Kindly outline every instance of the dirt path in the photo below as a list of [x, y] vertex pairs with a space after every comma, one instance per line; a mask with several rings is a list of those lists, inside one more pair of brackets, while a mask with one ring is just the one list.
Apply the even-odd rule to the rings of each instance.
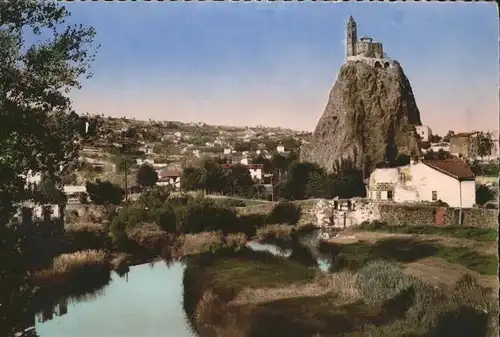
[[429, 257], [411, 263], [405, 264], [405, 273], [422, 279], [432, 284], [439, 285], [453, 286], [464, 274], [469, 274], [478, 278], [484, 286], [490, 288], [496, 297], [498, 295], [499, 284], [497, 276], [491, 276], [481, 275], [468, 269], [462, 265], [449, 263], [439, 258]]

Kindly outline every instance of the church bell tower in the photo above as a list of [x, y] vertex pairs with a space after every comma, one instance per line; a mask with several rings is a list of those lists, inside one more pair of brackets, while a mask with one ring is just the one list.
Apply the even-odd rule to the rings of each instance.
[[352, 16], [350, 16], [347, 24], [346, 31], [346, 55], [347, 57], [356, 55], [357, 30], [357, 26]]

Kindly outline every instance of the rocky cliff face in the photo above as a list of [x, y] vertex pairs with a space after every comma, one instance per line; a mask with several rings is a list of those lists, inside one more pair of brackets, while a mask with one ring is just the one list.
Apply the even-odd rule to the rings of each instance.
[[419, 149], [414, 131], [414, 126], [421, 125], [420, 114], [409, 81], [398, 63], [392, 68], [386, 69], [372, 67], [360, 61], [350, 61], [341, 67], [338, 77], [330, 94], [326, 108], [315, 129], [311, 143], [303, 146], [301, 150], [301, 160], [316, 163], [330, 171], [338, 157], [352, 158], [358, 168], [366, 169], [371, 172], [377, 163], [394, 159], [400, 154], [414, 155], [419, 153]]

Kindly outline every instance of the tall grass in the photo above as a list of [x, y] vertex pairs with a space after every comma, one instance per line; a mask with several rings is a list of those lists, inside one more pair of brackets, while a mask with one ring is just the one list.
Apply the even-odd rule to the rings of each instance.
[[94, 274], [109, 273], [110, 268], [106, 253], [100, 250], [87, 250], [66, 254], [60, 255], [54, 258], [52, 265], [50, 268], [36, 272], [33, 277], [32, 280], [35, 285], [42, 287], [54, 285], [59, 285], [72, 280], [80, 278], [86, 278]]

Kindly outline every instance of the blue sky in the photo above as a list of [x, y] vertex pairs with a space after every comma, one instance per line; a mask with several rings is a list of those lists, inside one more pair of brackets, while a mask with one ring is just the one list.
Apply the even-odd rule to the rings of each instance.
[[412, 85], [423, 122], [440, 135], [448, 130], [498, 129], [499, 71], [498, 40], [498, 16], [494, 3], [291, 3], [137, 2], [67, 3], [73, 22], [93, 26], [97, 31], [96, 42], [102, 44], [93, 67], [94, 77], [84, 82], [83, 89], [72, 94], [75, 109], [79, 112], [160, 120], [202, 121], [211, 124], [252, 125], [272, 125], [312, 131], [323, 111], [329, 94], [345, 55], [343, 42], [346, 21], [351, 14], [358, 23], [358, 36], [366, 35], [384, 44], [384, 52], [400, 62]]

